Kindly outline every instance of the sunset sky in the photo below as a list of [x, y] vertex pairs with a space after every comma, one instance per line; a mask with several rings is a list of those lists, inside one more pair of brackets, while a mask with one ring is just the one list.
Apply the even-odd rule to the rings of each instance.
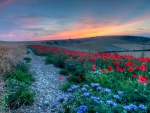
[[80, 38], [87, 37], [99, 36], [114, 35], [130, 35], [143, 36], [150, 37], [150, 0], [0, 0], [0, 40], [7, 41], [24, 41], [43, 40], [66, 39]]

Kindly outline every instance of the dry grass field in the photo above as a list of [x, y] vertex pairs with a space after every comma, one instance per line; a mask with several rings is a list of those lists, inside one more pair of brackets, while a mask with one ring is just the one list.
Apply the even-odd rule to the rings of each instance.
[[17, 45], [18, 46], [13, 45], [15, 46], [11, 46], [9, 45], [10, 46], [6, 45], [8, 46], [0, 46], [0, 75], [3, 75], [6, 71], [10, 71], [12, 68], [12, 66], [10, 65], [14, 64], [21, 59], [22, 59], [22, 58], [26, 52], [26, 50], [25, 46], [21, 46], [20, 44], [19, 46]]

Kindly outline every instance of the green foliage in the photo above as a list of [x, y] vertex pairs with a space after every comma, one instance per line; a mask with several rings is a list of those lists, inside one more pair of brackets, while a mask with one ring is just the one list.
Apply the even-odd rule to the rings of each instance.
[[5, 100], [7, 107], [9, 107], [11, 109], [15, 109], [21, 106], [22, 104], [27, 105], [32, 104], [34, 102], [34, 98], [35, 94], [34, 92], [31, 92], [29, 87], [35, 79], [32, 74], [28, 73], [29, 69], [28, 65], [22, 63], [18, 63], [20, 64], [17, 64], [16, 68], [20, 70], [14, 70], [16, 71], [6, 73], [5, 77], [6, 79], [5, 89], [6, 89], [8, 93], [6, 97], [5, 95]]
[[64, 68], [62, 68], [59, 72], [59, 74], [66, 75], [68, 74], [68, 71]]
[[64, 84], [61, 86], [61, 88], [63, 91], [67, 91], [68, 87], [69, 89], [73, 83], [68, 82]]
[[45, 64], [53, 64], [54, 60], [52, 55], [48, 55], [45, 60]]
[[30, 52], [28, 48], [26, 54], [30, 54]]
[[22, 71], [23, 72], [28, 73], [29, 71], [29, 65], [26, 64], [22, 62], [20, 62], [16, 65], [15, 69], [18, 70]]
[[8, 78], [15, 79], [19, 81], [24, 82], [27, 84], [32, 84], [30, 83], [36, 79], [31, 75], [33, 74], [30, 74], [23, 72], [19, 70], [15, 70], [17, 71], [7, 73], [6, 76]]
[[25, 57], [24, 59], [27, 63], [31, 62], [32, 59], [29, 57]]

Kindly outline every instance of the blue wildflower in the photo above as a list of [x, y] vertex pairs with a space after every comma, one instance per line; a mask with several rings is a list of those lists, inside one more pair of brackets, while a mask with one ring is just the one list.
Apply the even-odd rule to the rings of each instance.
[[99, 86], [99, 88], [98, 86], [96, 90], [100, 91], [100, 90], [103, 88]]
[[58, 102], [63, 102], [64, 100], [63, 96], [62, 98], [61, 96], [58, 100]]
[[113, 105], [113, 101], [111, 100], [107, 100], [107, 102], [106, 100], [107, 104], [111, 105], [112, 103]]
[[118, 91], [118, 94], [121, 95], [124, 93], [122, 91]]
[[89, 96], [89, 93], [87, 92], [85, 93], [81, 96], [85, 96], [85, 97]]
[[85, 113], [81, 110], [78, 110], [77, 113]]
[[98, 103], [98, 102], [100, 98], [98, 97], [91, 96], [90, 99], [97, 103]]
[[99, 86], [99, 83], [91, 83], [91, 86], [94, 87], [95, 87]]
[[147, 109], [145, 105], [141, 104], [138, 106], [141, 110], [146, 110]]
[[83, 105], [81, 105], [80, 108], [80, 110], [84, 111], [83, 112], [87, 110], [87, 106]]
[[137, 106], [132, 104], [129, 105], [129, 106], [131, 110], [136, 110], [137, 108]]
[[114, 95], [112, 96], [116, 99], [119, 99], [120, 98], [119, 95]]
[[57, 104], [56, 103], [52, 104], [52, 107], [50, 108], [56, 108], [57, 106]]
[[83, 91], [85, 91], [88, 90], [84, 87], [80, 89]]
[[67, 97], [69, 101], [71, 99], [74, 97], [70, 94], [69, 93]]
[[129, 106], [125, 105], [124, 108], [126, 110], [130, 110], [131, 108]]
[[105, 88], [104, 91], [108, 93], [111, 93], [111, 90], [107, 88]]
[[86, 84], [82, 87], [88, 87], [90, 86]]
[[71, 92], [74, 90], [72, 88], [67, 88], [69, 89], [66, 91]]
[[72, 85], [71, 89], [72, 88], [74, 90], [78, 88], [80, 86], [76, 85]]

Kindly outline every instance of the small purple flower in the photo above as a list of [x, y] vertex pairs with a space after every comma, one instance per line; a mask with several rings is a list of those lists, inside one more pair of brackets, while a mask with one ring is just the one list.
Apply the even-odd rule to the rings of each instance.
[[53, 104], [52, 104], [51, 108], [56, 108], [57, 106], [57, 104], [55, 103]]
[[119, 99], [120, 98], [119, 95], [114, 95], [112, 96], [116, 99]]
[[145, 105], [141, 104], [138, 106], [141, 110], [146, 110], [147, 108]]
[[89, 96], [89, 93], [87, 92], [82, 95], [82, 96], [86, 97]]
[[63, 102], [64, 100], [63, 96], [62, 98], [61, 96], [58, 100], [58, 102]]
[[108, 93], [111, 93], [111, 90], [107, 88], [105, 88], [104, 91]]
[[84, 87], [80, 89], [83, 91], [85, 91], [88, 90]]
[[124, 93], [122, 91], [118, 91], [118, 94], [121, 95]]

